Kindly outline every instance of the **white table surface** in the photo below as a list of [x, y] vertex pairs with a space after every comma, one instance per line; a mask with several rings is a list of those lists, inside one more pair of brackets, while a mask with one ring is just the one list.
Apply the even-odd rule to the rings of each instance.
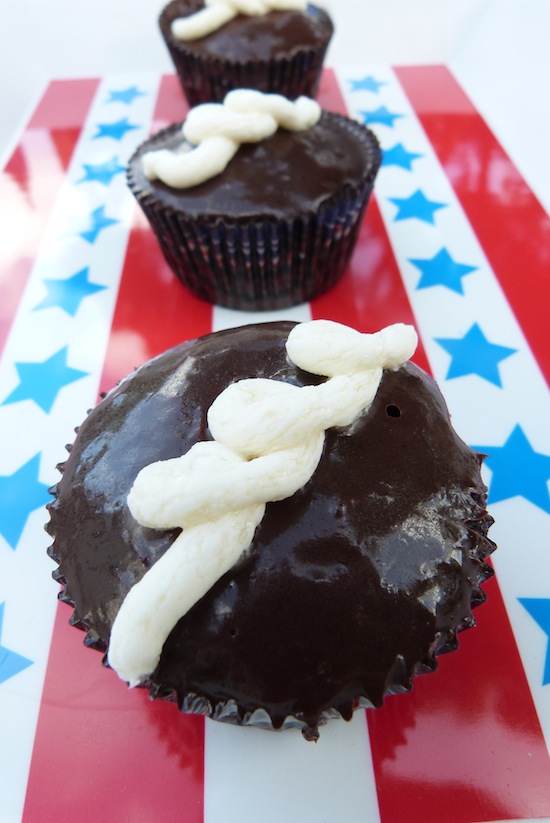
[[[336, 31], [327, 56], [327, 64], [379, 63], [395, 65], [447, 63], [480, 110], [546, 209], [550, 211], [550, 113], [547, 88], [550, 77], [550, 51], [547, 44], [550, 31], [550, 2], [546, 0], [462, 0], [453, 3], [440, 0], [319, 0], [335, 19]], [[54, 78], [98, 76], [108, 72], [142, 70], [174, 70], [158, 30], [157, 17], [162, 4], [156, 0], [116, 0], [79, 0], [78, 4], [67, 0], [3, 0], [0, 58], [0, 161], [4, 161], [48, 80]]]

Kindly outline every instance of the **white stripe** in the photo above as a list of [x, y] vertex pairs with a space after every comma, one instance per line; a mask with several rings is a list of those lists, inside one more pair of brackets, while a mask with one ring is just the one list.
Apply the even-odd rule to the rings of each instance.
[[364, 710], [358, 710], [350, 722], [334, 720], [322, 727], [319, 742], [307, 743], [298, 730], [287, 730], [279, 733], [253, 729], [234, 727], [208, 720], [205, 728], [205, 823], [280, 823], [284, 821], [321, 821], [325, 823], [376, 823], [380, 820], [369, 741]]
[[275, 311], [255, 312], [245, 312], [228, 309], [218, 306], [214, 306], [213, 311], [213, 331], [217, 331], [249, 324], [281, 321], [288, 320], [293, 320], [297, 322], [303, 322], [311, 320], [311, 312], [309, 303], [303, 303], [290, 308]]
[[[407, 116], [395, 121], [394, 128], [373, 125], [384, 149], [401, 142], [408, 151], [425, 155], [412, 163], [412, 171], [393, 167], [381, 167], [375, 189], [383, 219], [434, 375], [446, 398], [456, 430], [468, 444], [502, 446], [517, 423], [521, 425], [533, 448], [540, 453], [550, 454], [550, 399], [545, 380], [509, 305], [442, 167], [394, 73], [388, 67], [373, 67], [369, 73], [387, 83], [377, 94], [350, 92], [349, 78], [364, 76], [369, 69], [342, 68], [338, 73], [351, 115], [382, 106]], [[550, 517], [538, 507], [520, 497], [493, 504], [490, 508], [497, 521], [490, 534], [500, 547], [493, 557], [495, 567], [547, 743], [550, 749], [550, 688], [541, 686], [547, 638], [518, 602], [517, 597], [548, 597], [550, 593], [547, 573], [550, 538]], [[519, 350], [499, 364], [503, 389], [476, 375], [446, 380], [450, 357], [434, 338], [462, 338], [474, 322], [478, 322], [489, 342]], [[446, 247], [455, 261], [479, 267], [463, 278], [464, 296], [440, 286], [416, 290], [421, 272], [408, 260], [432, 258], [442, 246]], [[388, 198], [406, 198], [419, 187], [430, 200], [450, 204], [435, 214], [435, 226], [413, 219], [395, 222], [396, 207]]]
[[[75, 183], [84, 176], [83, 164], [99, 164], [116, 155], [123, 167], [135, 146], [145, 138], [152, 118], [160, 78], [155, 74], [107, 77], [100, 85], [76, 147], [64, 183], [54, 205], [27, 287], [18, 308], [0, 365], [0, 401], [19, 384], [14, 362], [42, 362], [63, 347], [69, 345], [68, 365], [90, 375], [62, 388], [49, 415], [29, 400], [0, 407], [0, 475], [9, 475], [41, 451], [40, 481], [50, 485], [59, 478], [54, 465], [67, 457], [63, 446], [74, 439], [73, 427], [81, 422], [88, 408], [95, 405], [134, 208], [134, 199], [127, 188], [124, 174], [119, 174], [107, 187], [96, 182]], [[31, 514], [15, 551], [0, 537], [0, 602], [6, 601], [1, 645], [32, 660], [34, 664], [0, 685], [0, 726], [3, 735], [0, 750], [0, 793], [3, 823], [15, 823], [21, 816], [56, 607], [57, 587], [50, 575], [55, 565], [46, 557], [46, 547], [51, 541], [42, 528], [47, 516], [42, 508]], [[67, 278], [88, 265], [91, 281], [109, 287], [83, 300], [75, 318], [58, 308], [32, 311], [46, 294], [43, 278]], [[122, 222], [104, 231], [92, 245], [70, 231], [70, 221], [104, 203], [107, 215]], [[119, 142], [109, 138], [93, 139], [98, 123], [113, 123], [126, 116], [141, 128], [127, 132]], [[129, 106], [108, 102], [108, 89], [121, 89], [136, 84], [147, 93]]]
[[[299, 732], [292, 730], [276, 733], [253, 729], [237, 728], [210, 721], [206, 723], [205, 746], [205, 823], [279, 823], [283, 820], [295, 821], [318, 820], [324, 823], [377, 823], [380, 818], [368, 731], [364, 710], [358, 710], [350, 723], [335, 720], [322, 727], [318, 744], [306, 743]], [[251, 313], [213, 307], [213, 331], [249, 324], [285, 320], [301, 322], [311, 320], [311, 304], [305, 303], [285, 310]]]

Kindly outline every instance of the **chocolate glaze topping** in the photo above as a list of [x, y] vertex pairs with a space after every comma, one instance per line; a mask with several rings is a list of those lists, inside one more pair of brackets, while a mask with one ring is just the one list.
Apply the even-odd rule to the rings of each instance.
[[[153, 696], [175, 699], [184, 710], [204, 712], [219, 719], [245, 723], [260, 708], [275, 729], [294, 717], [308, 738], [316, 739], [318, 724], [335, 711], [348, 719], [357, 705], [380, 706], [386, 693], [409, 690], [413, 674], [436, 668], [435, 655], [456, 647], [456, 632], [473, 624], [471, 609], [485, 599], [479, 585], [492, 573], [484, 560], [495, 547], [486, 536], [492, 520], [485, 510], [486, 490], [479, 475], [481, 457], [469, 449], [452, 430], [443, 398], [431, 378], [410, 362], [396, 372], [385, 372], [372, 407], [347, 430], [328, 430], [320, 466], [306, 486], [288, 500], [269, 504], [249, 551], [172, 630], [149, 685]], [[54, 493], [48, 530], [55, 538], [50, 554], [60, 564], [55, 576], [66, 586], [60, 597], [74, 606], [73, 623], [87, 631], [86, 644], [106, 651], [112, 623], [127, 591], [170, 546], [176, 533], [142, 528], [131, 516], [125, 500], [138, 471], [149, 463], [186, 453], [197, 440], [210, 439], [205, 412], [228, 383], [251, 376], [284, 380], [300, 386], [322, 381], [289, 363], [284, 346], [292, 323], [270, 323], [219, 332], [182, 345], [145, 364], [106, 396], [81, 426]]]
[[182, 42], [172, 36], [170, 26], [174, 20], [181, 17], [186, 17], [204, 7], [202, 0], [175, 0], [164, 9], [159, 21], [162, 32], [167, 42], [174, 43], [199, 56], [239, 62], [254, 60], [273, 60], [290, 57], [297, 51], [315, 49], [330, 38], [333, 28], [328, 15], [321, 9], [309, 5], [305, 12], [295, 11], [276, 11], [260, 16], [239, 15], [219, 29], [200, 39]]
[[221, 215], [228, 218], [267, 217], [281, 220], [315, 213], [322, 204], [336, 196], [341, 197], [366, 185], [372, 185], [381, 160], [380, 150], [375, 137], [369, 130], [340, 115], [323, 112], [320, 121], [312, 128], [297, 133], [280, 128], [271, 138], [255, 143], [242, 145], [223, 173], [191, 189], [174, 189], [157, 180], [149, 181], [144, 174], [140, 158], [145, 152], [162, 148], [174, 149], [186, 143], [181, 134], [181, 124], [164, 130], [140, 146], [129, 163], [129, 180], [132, 190], [139, 200], [154, 198], [157, 205], [184, 213], [191, 218], [201, 217], [210, 218]]

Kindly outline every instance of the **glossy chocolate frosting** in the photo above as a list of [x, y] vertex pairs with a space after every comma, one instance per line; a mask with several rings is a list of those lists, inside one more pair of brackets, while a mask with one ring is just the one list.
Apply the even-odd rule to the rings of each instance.
[[[308, 738], [316, 738], [319, 723], [335, 712], [348, 719], [357, 705], [380, 706], [386, 693], [409, 690], [413, 674], [436, 668], [435, 655], [456, 647], [456, 632], [473, 624], [471, 609], [485, 599], [479, 586], [491, 573], [484, 560], [494, 547], [485, 535], [492, 521], [485, 509], [486, 490], [479, 475], [480, 457], [462, 442], [451, 427], [443, 398], [431, 378], [410, 362], [398, 370], [385, 372], [372, 407], [348, 429], [327, 431], [321, 464], [305, 487], [288, 500], [269, 504], [249, 551], [178, 623], [170, 634], [149, 684], [152, 695], [176, 699], [183, 709], [243, 723], [262, 719], [277, 729], [294, 717]], [[144, 529], [132, 518], [125, 500], [138, 470], [151, 462], [185, 454], [196, 441], [210, 438], [205, 416], [210, 404], [230, 382], [253, 376], [284, 380], [299, 386], [321, 382], [288, 362], [284, 346], [292, 323], [268, 323], [224, 331], [186, 343], [149, 362], [119, 384], [90, 414], [80, 428], [54, 493], [48, 530], [55, 538], [50, 554], [60, 565], [55, 575], [65, 587], [60, 597], [74, 606], [73, 623], [87, 631], [86, 644], [106, 651], [114, 618], [127, 591], [167, 549], [177, 533]]]
[[265, 217], [280, 220], [316, 213], [321, 205], [371, 185], [381, 163], [381, 154], [376, 138], [368, 129], [340, 115], [323, 112], [320, 121], [312, 128], [299, 132], [292, 132], [281, 128], [270, 138], [257, 143], [243, 144], [223, 172], [199, 185], [188, 189], [174, 189], [158, 180], [150, 181], [145, 176], [140, 158], [145, 152], [162, 148], [174, 149], [183, 145], [190, 146], [181, 135], [181, 125], [176, 125], [162, 131], [141, 145], [130, 161], [128, 175], [130, 187], [140, 202], [154, 202], [156, 206], [180, 212], [192, 218], [214, 218], [220, 216], [230, 219]]
[[174, 19], [186, 17], [204, 7], [202, 0], [175, 0], [163, 10], [159, 23], [161, 30], [167, 42], [202, 57], [240, 62], [263, 60], [275, 60], [287, 58], [302, 50], [318, 49], [320, 45], [326, 46], [333, 31], [333, 27], [327, 12], [309, 4], [306, 11], [274, 11], [264, 15], [255, 16], [239, 15], [217, 30], [197, 40], [181, 41], [172, 35], [170, 27]]

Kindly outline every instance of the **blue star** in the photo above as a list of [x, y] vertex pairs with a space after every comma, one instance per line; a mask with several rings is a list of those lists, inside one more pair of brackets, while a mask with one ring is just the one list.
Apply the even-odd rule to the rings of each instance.
[[455, 262], [444, 246], [432, 259], [417, 259], [409, 258], [409, 262], [416, 266], [421, 272], [421, 277], [416, 288], [421, 289], [439, 285], [444, 286], [460, 294], [463, 294], [462, 277], [476, 270], [477, 266], [472, 266]]
[[[102, 230], [121, 221], [106, 217], [105, 212], [105, 206], [100, 206], [91, 212], [86, 221], [86, 227], [76, 233], [89, 243], [94, 243]], [[79, 220], [74, 222], [83, 222]]]
[[398, 221], [412, 218], [416, 218], [427, 223], [434, 224], [434, 212], [449, 205], [447, 204], [428, 200], [421, 190], [416, 190], [409, 198], [389, 198], [399, 209], [393, 221]]
[[115, 175], [125, 172], [125, 167], [120, 165], [116, 156], [108, 160], [101, 164], [83, 164], [85, 176], [76, 182], [79, 183], [96, 181], [106, 186], [110, 184]]
[[519, 601], [535, 621], [549, 637], [549, 641], [547, 645], [545, 662], [542, 685], [546, 685], [550, 683], [550, 599], [540, 598], [518, 598]]
[[550, 496], [547, 483], [550, 479], [550, 456], [534, 451], [520, 426], [516, 425], [505, 444], [501, 447], [484, 445], [471, 447], [488, 455], [485, 462], [492, 471], [492, 475], [489, 492], [489, 502], [496, 503], [519, 495], [550, 514]]
[[121, 90], [109, 91], [110, 96], [106, 103], [119, 102], [127, 104], [131, 104], [135, 99], [141, 96], [146, 96], [146, 93], [141, 91], [134, 85], [126, 89]]
[[[32, 661], [16, 653], [9, 650], [0, 644], [0, 683], [2, 683], [20, 672], [32, 664]], [[1, 637], [5, 602], [0, 604], [0, 637]]]
[[67, 365], [68, 346], [65, 346], [45, 361], [14, 363], [20, 379], [18, 386], [0, 403], [0, 405], [5, 405], [26, 400], [32, 400], [46, 413], [50, 412], [60, 389], [89, 374], [86, 372], [72, 368]]
[[383, 155], [382, 166], [388, 166], [393, 165], [398, 166], [410, 171], [412, 170], [411, 163], [416, 159], [423, 157], [424, 155], [407, 151], [401, 143], [399, 143], [392, 147], [393, 148], [383, 150]]
[[387, 85], [386, 81], [379, 81], [370, 75], [360, 79], [350, 79], [351, 87], [350, 91], [357, 91], [364, 90], [377, 93], [382, 86]]
[[89, 268], [85, 267], [69, 278], [61, 279], [43, 279], [49, 294], [33, 309], [36, 311], [51, 307], [59, 307], [71, 316], [75, 316], [83, 299], [99, 291], [106, 289], [105, 285], [94, 284], [89, 281]]
[[514, 354], [518, 350], [489, 342], [476, 322], [462, 338], [435, 338], [438, 343], [450, 354], [452, 359], [446, 376], [447, 380], [471, 374], [476, 374], [499, 387], [502, 387], [498, 366], [499, 362]]
[[379, 124], [385, 125], [392, 128], [394, 124], [394, 120], [398, 119], [404, 116], [403, 114], [393, 113], [388, 110], [386, 106], [382, 106], [374, 110], [361, 110], [360, 113], [363, 117], [363, 122], [368, 125]]
[[128, 118], [124, 117], [117, 121], [112, 123], [105, 123], [97, 124], [98, 131], [93, 137], [92, 139], [99, 139], [104, 137], [108, 137], [120, 141], [125, 135], [129, 131], [139, 128], [139, 126], [134, 124], [129, 123]]
[[37, 454], [11, 475], [0, 475], [0, 532], [14, 551], [16, 548], [30, 513], [44, 505], [51, 500], [47, 485], [42, 483], [38, 479], [40, 460], [41, 455]]

